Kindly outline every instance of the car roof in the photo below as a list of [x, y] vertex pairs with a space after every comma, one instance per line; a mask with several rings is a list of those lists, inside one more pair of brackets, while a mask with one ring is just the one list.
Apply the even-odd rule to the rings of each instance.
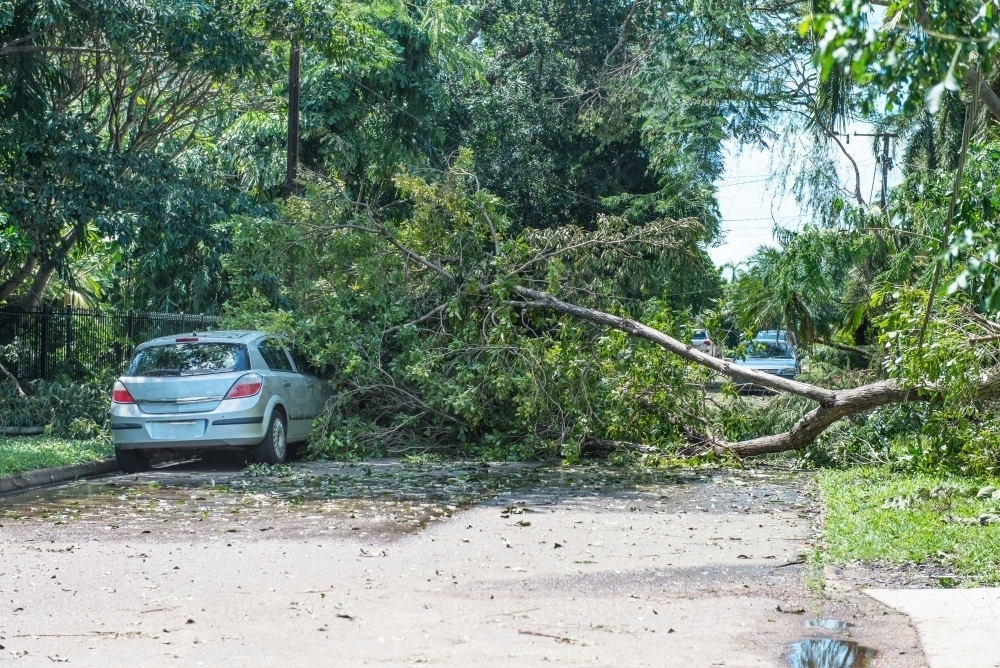
[[220, 331], [196, 331], [181, 333], [158, 337], [142, 343], [139, 347], [145, 347], [173, 343], [177, 338], [192, 337], [197, 337], [199, 342], [231, 342], [248, 343], [268, 333], [256, 330], [222, 330]]
[[794, 342], [794, 336], [786, 330], [761, 330], [756, 333], [754, 337], [754, 341], [776, 341], [781, 342], [789, 339]]

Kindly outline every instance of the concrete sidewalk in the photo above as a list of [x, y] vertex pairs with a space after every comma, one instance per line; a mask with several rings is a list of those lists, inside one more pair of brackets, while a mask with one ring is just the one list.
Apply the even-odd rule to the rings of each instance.
[[882, 603], [908, 615], [916, 626], [930, 668], [1000, 668], [1000, 588], [975, 588], [971, 589], [925, 589], [903, 590], [869, 589], [864, 592]]

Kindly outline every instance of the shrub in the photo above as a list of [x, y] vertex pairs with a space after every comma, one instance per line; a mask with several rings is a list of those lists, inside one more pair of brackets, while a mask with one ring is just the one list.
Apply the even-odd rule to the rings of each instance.
[[39, 381], [27, 382], [24, 387], [27, 398], [18, 397], [14, 383], [0, 383], [0, 426], [13, 427], [45, 426], [53, 435], [79, 439], [95, 439], [106, 431], [108, 422], [109, 394], [104, 388], [95, 384], [51, 382]]

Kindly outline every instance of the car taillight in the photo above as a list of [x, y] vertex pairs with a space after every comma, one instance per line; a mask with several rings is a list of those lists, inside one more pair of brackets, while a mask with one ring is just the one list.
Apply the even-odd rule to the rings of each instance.
[[113, 387], [112, 394], [112, 402], [122, 404], [134, 404], [135, 401], [128, 390], [121, 381], [116, 381]]
[[235, 399], [253, 396], [260, 392], [262, 385], [262, 377], [255, 373], [249, 373], [238, 379], [226, 395], [224, 399]]
[[180, 338], [175, 338], [175, 342], [179, 343], [190, 342], [195, 342], [199, 341], [199, 337], [178, 337]]
[[707, 339], [705, 340], [704, 341], [704, 345], [709, 346], [713, 345], [712, 344], [712, 341]]

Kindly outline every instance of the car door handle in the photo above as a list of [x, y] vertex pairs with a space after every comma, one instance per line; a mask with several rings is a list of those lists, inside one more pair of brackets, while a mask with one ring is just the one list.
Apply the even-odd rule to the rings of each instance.
[[281, 384], [285, 387], [290, 387], [291, 385], [291, 383], [286, 381], [287, 382], [285, 382]]

